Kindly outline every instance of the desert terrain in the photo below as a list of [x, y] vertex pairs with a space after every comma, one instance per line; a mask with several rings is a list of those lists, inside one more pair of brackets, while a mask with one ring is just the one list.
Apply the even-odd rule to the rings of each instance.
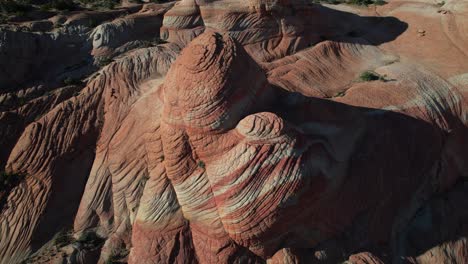
[[133, 264], [180, 263], [337, 263], [370, 264], [393, 263], [468, 263], [468, 0], [356, 0], [344, 1], [280, 0], [211, 0], [94, 2], [47, 1], [33, 0], [28, 5], [6, 0], [0, 3], [0, 175], [0, 264], [25, 263], [128, 263]]

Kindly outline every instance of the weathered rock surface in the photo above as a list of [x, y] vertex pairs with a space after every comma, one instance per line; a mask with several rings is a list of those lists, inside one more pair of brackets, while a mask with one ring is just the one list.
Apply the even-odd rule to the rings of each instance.
[[[44, 20], [23, 22], [0, 28], [0, 165], [8, 172], [20, 172], [25, 178], [1, 196], [0, 205], [0, 263], [103, 263], [107, 261], [124, 261], [130, 263], [400, 263], [466, 263], [468, 259], [467, 230], [468, 124], [468, 20], [468, 3], [450, 0], [441, 7], [425, 1], [394, 0], [383, 6], [358, 7], [349, 5], [323, 6], [302, 0], [286, 1], [185, 0], [163, 4], [134, 4], [112, 11], [61, 14]], [[362, 72], [370, 71], [375, 80], [360, 79]], [[48, 32], [33, 32], [35, 27]]]

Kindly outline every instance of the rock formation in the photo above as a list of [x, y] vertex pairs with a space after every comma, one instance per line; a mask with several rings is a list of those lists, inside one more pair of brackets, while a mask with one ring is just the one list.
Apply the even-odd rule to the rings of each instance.
[[[11, 23], [0, 28], [0, 161], [5, 177], [19, 175], [0, 192], [0, 263], [223, 263], [463, 263], [468, 262], [467, 227], [468, 127], [468, 37], [468, 3], [450, 0], [441, 6], [423, 1], [394, 0], [382, 6], [322, 5], [303, 0], [290, 1], [184, 0], [162, 4], [133, 4], [111, 11], [79, 11], [56, 15], [42, 20]], [[38, 24], [50, 26], [37, 33]]]

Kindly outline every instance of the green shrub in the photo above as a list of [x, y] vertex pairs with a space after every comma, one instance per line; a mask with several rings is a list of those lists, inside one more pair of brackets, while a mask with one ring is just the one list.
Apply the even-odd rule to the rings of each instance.
[[366, 82], [380, 80], [382, 77], [379, 75], [371, 71], [366, 71], [362, 73], [359, 78], [361, 81], [365, 81]]
[[374, 4], [377, 5], [381, 5], [379, 6], [387, 4], [387, 2], [382, 0], [374, 0]]
[[94, 232], [85, 232], [78, 238], [77, 242], [90, 245], [95, 246], [101, 245], [104, 241], [104, 239], [100, 237]]
[[335, 5], [340, 4], [344, 2], [343, 0], [313, 0], [312, 2], [317, 4], [322, 3]]
[[333, 97], [341, 97], [345, 96], [346, 92], [344, 91], [339, 91], [341, 92], [337, 92]]
[[373, 4], [375, 2], [372, 0], [350, 0], [349, 4], [350, 2], [350, 4], [359, 5], [365, 6]]
[[205, 163], [204, 162], [200, 160], [200, 162], [199, 160], [197, 164], [198, 166], [199, 167], [203, 169], [205, 169]]
[[161, 44], [167, 43], [168, 42], [164, 40], [159, 37], [156, 37], [152, 40], [152, 44], [155, 46]]
[[114, 9], [116, 5], [117, 5], [121, 2], [118, 0], [99, 0], [101, 1], [96, 1], [92, 3], [93, 7], [93, 8], [108, 9]]
[[59, 247], [68, 245], [74, 242], [75, 240], [73, 237], [71, 232], [69, 231], [61, 230], [55, 237], [54, 244]]
[[108, 57], [102, 57], [97, 59], [97, 64], [99, 67], [103, 67], [109, 64], [113, 61], [112, 58]]

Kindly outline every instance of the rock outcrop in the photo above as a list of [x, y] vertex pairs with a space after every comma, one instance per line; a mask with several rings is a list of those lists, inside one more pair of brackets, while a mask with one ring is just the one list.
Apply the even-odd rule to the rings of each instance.
[[465, 263], [468, 259], [467, 232], [468, 122], [468, 97], [466, 31], [468, 5], [451, 0], [441, 7], [423, 2], [391, 1], [384, 6], [358, 7], [349, 5], [323, 6], [305, 1], [216, 1], [186, 0], [163, 4], [131, 4], [119, 10], [62, 14], [46, 20], [59, 25], [40, 33], [19, 30], [35, 21], [21, 22], [0, 29], [0, 163], [6, 174], [21, 173], [21, 180], [0, 193], [0, 263], [103, 263], [117, 261], [132, 263], [400, 263]]

